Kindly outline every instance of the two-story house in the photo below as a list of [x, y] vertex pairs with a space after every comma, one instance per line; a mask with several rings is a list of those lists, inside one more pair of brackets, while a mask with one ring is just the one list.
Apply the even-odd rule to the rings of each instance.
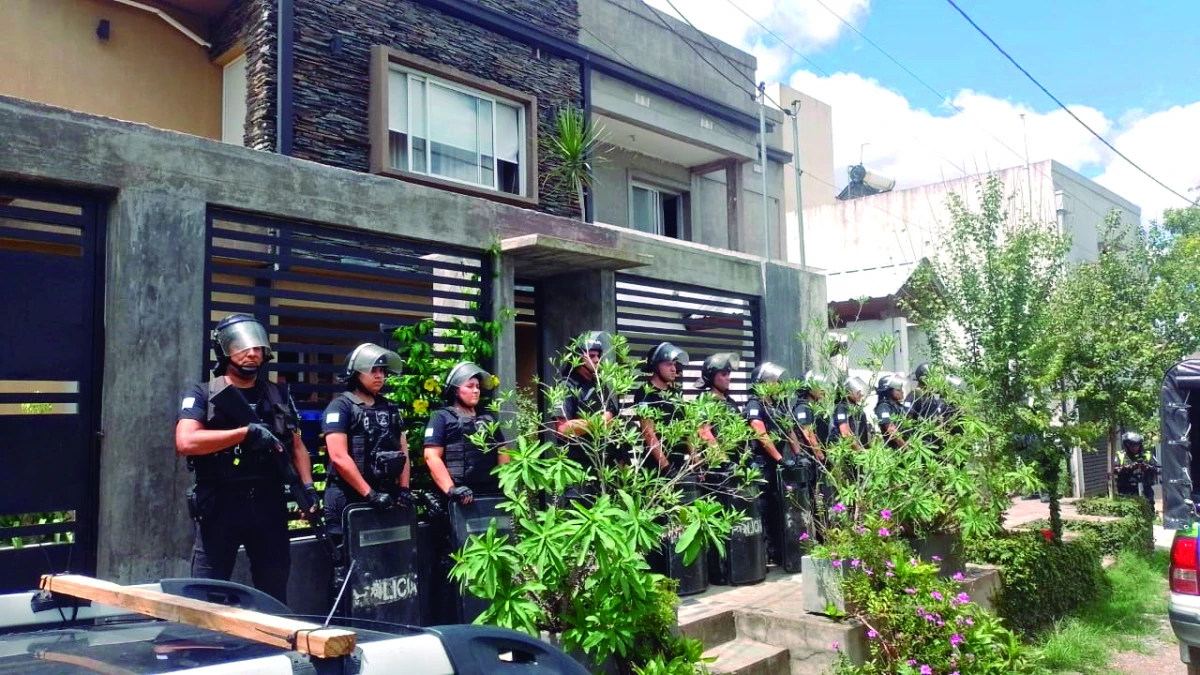
[[[0, 423], [15, 457], [40, 457], [0, 476], [0, 515], [69, 511], [67, 523], [10, 529], [12, 536], [69, 534], [74, 544], [0, 552], [10, 586], [28, 586], [50, 561], [126, 582], [175, 575], [187, 569], [192, 535], [181, 497], [189, 478], [171, 445], [178, 388], [204, 376], [211, 324], [233, 311], [251, 312], [270, 326], [277, 353], [271, 376], [288, 380], [304, 416], [316, 415], [338, 390], [333, 376], [346, 352], [361, 341], [387, 342], [394, 328], [432, 319], [441, 345], [455, 342], [445, 329], [488, 318], [503, 323], [491, 366], [506, 386], [530, 385], [569, 338], [587, 329], [619, 330], [639, 349], [668, 338], [689, 350], [695, 364], [714, 351], [738, 351], [749, 365], [768, 358], [799, 372], [807, 309], [823, 321], [824, 280], [787, 263], [779, 215], [783, 181], [779, 111], [765, 111], [767, 166], [759, 159], [759, 107], [752, 99], [754, 59], [632, 0], [110, 0], [12, 0], [0, 42], [0, 291], [12, 298], [0, 336], [8, 351], [0, 367]], [[548, 179], [557, 161], [546, 147], [560, 110], [575, 108], [605, 129], [583, 214], [571, 190]], [[298, 588], [325, 588], [318, 553], [298, 540], [292, 578]]]

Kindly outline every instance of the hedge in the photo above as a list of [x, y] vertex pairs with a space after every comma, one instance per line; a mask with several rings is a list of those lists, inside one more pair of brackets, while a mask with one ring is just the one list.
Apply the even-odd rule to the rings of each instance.
[[1014, 532], [979, 541], [967, 542], [966, 550], [970, 562], [996, 565], [1000, 567], [1001, 587], [994, 600], [995, 609], [1011, 628], [1030, 634], [1049, 626], [1085, 605], [1106, 597], [1111, 591], [1111, 586], [1102, 569], [1100, 554], [1091, 538], [1059, 544], [1049, 543], [1040, 532]]

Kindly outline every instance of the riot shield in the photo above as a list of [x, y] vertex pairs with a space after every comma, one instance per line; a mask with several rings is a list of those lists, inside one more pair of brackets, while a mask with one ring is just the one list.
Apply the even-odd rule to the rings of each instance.
[[[470, 505], [464, 505], [454, 502], [449, 505], [452, 550], [457, 551], [463, 548], [471, 535], [480, 535], [486, 532], [494, 519], [499, 534], [509, 534], [512, 530], [511, 516], [498, 508], [505, 498], [498, 496], [476, 496]], [[453, 610], [457, 612], [456, 623], [470, 624], [489, 606], [489, 602], [478, 598], [451, 582], [455, 599]]]
[[415, 515], [411, 508], [398, 508], [382, 511], [365, 504], [352, 504], [343, 511], [343, 528], [347, 565], [354, 562], [342, 604], [346, 618], [364, 619], [416, 626], [422, 623], [418, 587], [418, 558]]
[[812, 469], [803, 463], [791, 468], [780, 467], [776, 475], [778, 495], [777, 509], [779, 507], [777, 543], [781, 548], [780, 556], [783, 569], [789, 573], [801, 573], [801, 560], [805, 551], [805, 545], [800, 537], [807, 533], [810, 537], [815, 534], [813, 530]]
[[756, 490], [752, 491], [735, 484], [724, 475], [717, 477], [721, 482], [715, 485], [705, 484], [711, 494], [724, 506], [736, 509], [744, 514], [745, 519], [735, 526], [726, 542], [726, 553], [723, 558], [716, 550], [709, 550], [707, 563], [710, 583], [714, 585], [748, 585], [762, 582], [766, 576], [766, 549], [761, 504]]
[[[646, 557], [652, 570], [679, 582], [677, 594], [681, 596], [695, 595], [708, 589], [707, 557], [703, 553], [690, 565], [684, 565], [682, 555], [674, 551], [681, 532], [668, 530], [664, 535], [660, 545]], [[700, 489], [698, 483], [691, 479], [680, 482], [679, 486], [682, 493], [681, 502], [686, 505], [700, 497]]]

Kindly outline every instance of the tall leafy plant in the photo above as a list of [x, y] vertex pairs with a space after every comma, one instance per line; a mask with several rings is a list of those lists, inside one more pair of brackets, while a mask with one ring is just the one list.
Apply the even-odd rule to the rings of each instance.
[[565, 107], [558, 110], [555, 117], [555, 132], [543, 141], [544, 152], [556, 162], [546, 177], [546, 181], [564, 187], [575, 197], [582, 219], [585, 212], [585, 191], [593, 187], [593, 163], [604, 160], [599, 153], [603, 135], [603, 129], [587, 119], [583, 111], [572, 107]]
[[[700, 652], [672, 635], [674, 596], [672, 582], [650, 571], [645, 556], [666, 546], [689, 563], [711, 548], [724, 553], [724, 540], [744, 515], [719, 503], [719, 493], [757, 480], [757, 471], [746, 464], [741, 452], [749, 435], [748, 427], [729, 408], [707, 396], [686, 404], [682, 416], [674, 420], [658, 419], [655, 425], [665, 447], [686, 444], [692, 448], [691, 461], [676, 473], [659, 474], [635, 422], [623, 416], [585, 415], [589, 429], [577, 439], [591, 466], [570, 459], [563, 444], [544, 440], [555, 435], [532, 404], [517, 404], [515, 416], [503, 423], [511, 440], [505, 449], [511, 460], [496, 469], [504, 499], [502, 508], [513, 516], [513, 536], [501, 536], [494, 528], [472, 539], [458, 555], [451, 575], [473, 594], [492, 602], [479, 620], [535, 634], [559, 636], [564, 647], [600, 663], [612, 658], [625, 673], [641, 668], [656, 672], [681, 659], [691, 665]], [[617, 337], [613, 350], [615, 357], [599, 364], [597, 376], [601, 396], [611, 401], [626, 400], [642, 382], [637, 364], [630, 360], [624, 339]], [[709, 494], [688, 502], [681, 485], [717, 465], [732, 465], [730, 483], [712, 483]], [[545, 388], [547, 404], [554, 407], [568, 395], [564, 383]], [[589, 494], [588, 499], [562, 499], [570, 488]], [[707, 441], [705, 429], [716, 429], [715, 440]], [[578, 365], [578, 359], [568, 358], [567, 367]], [[485, 442], [487, 430], [476, 439]]]

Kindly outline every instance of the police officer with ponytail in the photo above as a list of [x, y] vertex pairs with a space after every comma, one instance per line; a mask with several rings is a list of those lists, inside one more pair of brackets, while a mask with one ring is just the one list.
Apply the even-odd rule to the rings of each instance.
[[496, 378], [471, 362], [460, 362], [451, 369], [446, 377], [442, 391], [446, 404], [431, 416], [424, 433], [424, 457], [437, 488], [450, 500], [466, 505], [470, 504], [476, 495], [499, 495], [499, 481], [491, 472], [500, 463], [505, 463], [509, 460], [498, 448], [504, 440], [498, 429], [488, 443], [498, 447], [486, 448], [478, 447], [471, 437], [495, 420], [492, 415], [480, 409], [482, 391], [494, 388]]
[[[239, 548], [245, 546], [254, 586], [285, 603], [290, 561], [289, 513], [282, 478], [270, 452], [287, 451], [298, 474], [315, 502], [309, 455], [298, 432], [298, 414], [286, 386], [268, 381], [261, 370], [273, 357], [265, 327], [251, 315], [235, 313], [219, 322], [211, 334], [211, 345], [216, 358], [212, 381], [194, 386], [182, 398], [175, 434], [176, 454], [185, 458], [197, 481], [188, 494], [188, 507], [195, 524], [196, 535], [191, 564], [191, 577], [230, 580]], [[258, 416], [260, 423], [241, 424], [210, 400], [231, 386], [237, 390]]]
[[398, 407], [381, 394], [389, 375], [400, 375], [402, 368], [401, 358], [394, 352], [370, 343], [359, 346], [349, 354], [339, 379], [345, 383], [346, 391], [333, 400], [322, 414], [322, 426], [330, 463], [325, 499], [326, 518], [330, 535], [341, 536], [342, 514], [348, 505], [365, 502], [378, 509], [387, 509], [396, 504], [407, 505], [411, 503], [409, 488], [410, 466], [404, 423]]
[[676, 471], [686, 466], [690, 459], [690, 449], [686, 443], [679, 443], [672, 447], [664, 448], [660, 435], [661, 427], [683, 418], [682, 401], [679, 382], [684, 366], [690, 361], [687, 352], [669, 342], [663, 342], [649, 349], [642, 369], [648, 374], [646, 384], [634, 393], [634, 403], [642, 434], [650, 454], [648, 461], [653, 463], [663, 472]]

